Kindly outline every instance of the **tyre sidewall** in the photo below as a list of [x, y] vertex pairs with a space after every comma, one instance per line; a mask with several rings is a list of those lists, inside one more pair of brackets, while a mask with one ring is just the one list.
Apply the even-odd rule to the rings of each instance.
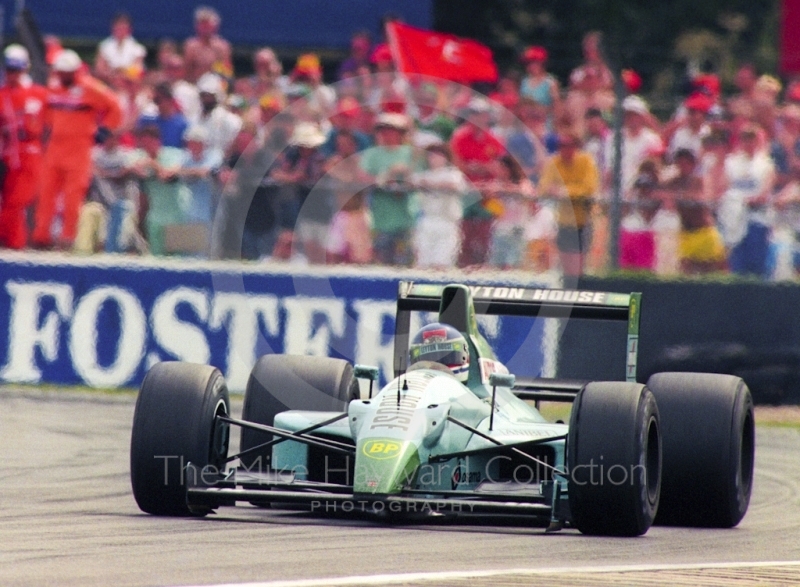
[[228, 391], [222, 376], [214, 367], [172, 362], [156, 364], [146, 375], [136, 403], [131, 441], [131, 480], [135, 499], [143, 511], [159, 515], [190, 515], [185, 496], [187, 478], [184, 469], [190, 462], [208, 475], [222, 471], [227, 453], [227, 436], [216, 451], [212, 446], [215, 427], [215, 415], [218, 410], [230, 415]]
[[[649, 432], [654, 425], [658, 431], [659, 421], [658, 407], [652, 394], [642, 385], [619, 382], [599, 382], [589, 384], [580, 392], [573, 407], [567, 444], [567, 459], [569, 467], [569, 500], [574, 525], [587, 534], [632, 536], [644, 534], [652, 523], [658, 510], [660, 469], [660, 445], [653, 448], [659, 456], [655, 471], [648, 471]], [[592, 478], [590, 473], [592, 464], [600, 478]], [[649, 488], [648, 479], [653, 480], [654, 486]], [[654, 442], [659, 443], [657, 432]]]

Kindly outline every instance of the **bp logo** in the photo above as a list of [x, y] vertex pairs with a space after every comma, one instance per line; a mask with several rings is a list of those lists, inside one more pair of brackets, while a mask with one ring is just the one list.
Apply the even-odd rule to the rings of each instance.
[[369, 440], [363, 445], [362, 452], [366, 457], [382, 460], [394, 458], [399, 455], [402, 445], [400, 442], [393, 440]]

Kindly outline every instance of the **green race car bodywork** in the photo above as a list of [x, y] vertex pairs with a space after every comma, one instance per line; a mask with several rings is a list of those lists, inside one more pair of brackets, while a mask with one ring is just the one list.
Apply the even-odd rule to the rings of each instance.
[[[380, 389], [377, 367], [353, 365], [342, 359], [264, 354], [252, 369], [240, 419], [232, 417], [224, 377], [212, 366], [177, 362], [156, 364], [148, 373], [137, 400], [131, 443], [131, 477], [134, 496], [142, 511], [157, 515], [204, 515], [220, 507], [242, 503], [300, 506], [313, 512], [400, 516], [460, 514], [525, 516], [555, 530], [571, 526], [587, 534], [637, 536], [646, 532], [658, 516], [666, 524], [712, 527], [735, 527], [746, 513], [752, 489], [755, 447], [753, 400], [745, 383], [737, 376], [697, 373], [657, 373], [644, 384], [636, 381], [641, 295], [513, 287], [398, 283], [393, 374]], [[498, 359], [478, 328], [478, 314], [544, 318], [612, 320], [627, 324], [625, 381], [579, 381], [514, 377]], [[412, 312], [430, 312], [465, 336], [470, 358], [467, 380], [461, 383], [443, 364], [408, 359]], [[572, 402], [568, 423], [547, 421], [537, 409], [541, 401]], [[240, 453], [229, 455], [230, 426], [241, 428]]]

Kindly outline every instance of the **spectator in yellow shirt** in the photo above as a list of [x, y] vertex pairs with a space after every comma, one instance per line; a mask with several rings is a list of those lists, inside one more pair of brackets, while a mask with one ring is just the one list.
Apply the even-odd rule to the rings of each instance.
[[577, 133], [567, 132], [560, 135], [558, 141], [558, 152], [546, 162], [539, 183], [539, 193], [544, 197], [554, 198], [558, 200], [558, 211], [557, 218], [558, 226], [557, 245], [563, 273], [565, 277], [578, 277], [583, 271], [584, 261], [591, 244], [591, 222], [590, 213], [594, 197], [599, 187], [599, 175], [595, 162], [591, 155], [581, 149], [581, 141]]

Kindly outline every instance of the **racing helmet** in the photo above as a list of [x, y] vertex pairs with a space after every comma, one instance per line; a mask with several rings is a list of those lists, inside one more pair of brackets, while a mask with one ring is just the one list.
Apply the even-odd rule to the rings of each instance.
[[413, 365], [423, 361], [438, 363], [447, 367], [459, 381], [466, 382], [469, 374], [469, 345], [463, 334], [450, 325], [438, 323], [431, 323], [420, 329], [412, 338], [409, 351], [409, 364]]

